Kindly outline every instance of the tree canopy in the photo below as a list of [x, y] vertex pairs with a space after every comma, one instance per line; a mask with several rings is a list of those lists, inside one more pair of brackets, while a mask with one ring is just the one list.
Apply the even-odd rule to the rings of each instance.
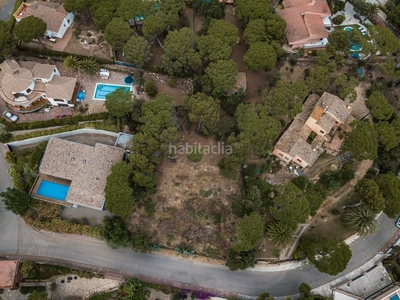
[[249, 215], [245, 215], [239, 222], [236, 229], [237, 242], [232, 245], [232, 249], [237, 252], [246, 252], [251, 250], [255, 245], [259, 241], [260, 241], [263, 235], [265, 226], [265, 221], [263, 216], [256, 212], [254, 212]]
[[41, 19], [34, 16], [29, 16], [27, 17], [22, 19], [21, 21], [17, 22], [14, 28], [14, 33], [16, 34], [17, 38], [23, 42], [27, 43], [32, 41], [32, 39], [40, 39], [45, 33], [47, 26], [45, 22]]
[[227, 93], [232, 90], [236, 82], [237, 68], [237, 64], [232, 60], [220, 60], [216, 62], [211, 62], [204, 72], [205, 72], [203, 87], [205, 92], [209, 93], [217, 98], [222, 95]]
[[267, 39], [267, 33], [265, 25], [265, 21], [262, 19], [256, 19], [249, 21], [249, 22], [243, 33], [243, 37], [246, 43], [246, 44], [251, 45], [257, 42], [265, 42]]
[[124, 162], [119, 162], [111, 167], [111, 174], [107, 178], [105, 190], [106, 209], [112, 213], [123, 218], [127, 216], [132, 208], [135, 200], [133, 196], [133, 190], [129, 184], [129, 179], [131, 175], [132, 171], [129, 165]]
[[310, 71], [309, 75], [306, 79], [307, 84], [311, 92], [315, 92], [316, 93], [324, 91], [328, 86], [330, 82], [330, 72], [328, 68], [326, 67], [321, 66], [317, 66], [317, 67], [311, 70]]
[[104, 38], [110, 46], [114, 49], [118, 49], [123, 47], [126, 43], [132, 36], [133, 35], [133, 31], [130, 27], [128, 23], [121, 18], [113, 18], [107, 25], [104, 31]]
[[356, 126], [350, 134], [349, 138], [345, 141], [344, 149], [352, 153], [354, 158], [358, 160], [371, 159], [375, 159], [377, 156], [378, 143], [377, 138], [378, 138], [377, 133], [373, 125], [367, 122], [358, 122]]
[[385, 205], [385, 199], [382, 195], [377, 184], [374, 180], [364, 178], [358, 181], [355, 187], [355, 191], [359, 194], [362, 200], [370, 209], [372, 211], [377, 214], [382, 211]]
[[275, 66], [277, 58], [274, 48], [266, 43], [260, 42], [252, 44], [246, 53], [243, 58], [245, 64], [248, 69], [256, 71], [261, 69], [266, 71], [270, 70]]
[[134, 36], [129, 39], [123, 48], [123, 51], [125, 55], [127, 60], [139, 66], [144, 66], [150, 59], [153, 55], [150, 44], [147, 40], [140, 36]]
[[348, 53], [350, 48], [350, 42], [349, 37], [344, 30], [335, 30], [329, 34], [328, 39], [328, 43], [332, 46], [333, 50], [337, 52]]
[[391, 173], [385, 174], [379, 174], [375, 181], [379, 187], [381, 193], [385, 199], [385, 206], [383, 210], [390, 218], [395, 218], [400, 212], [400, 179], [395, 175]]
[[368, 27], [369, 31], [369, 32], [375, 43], [373, 45], [375, 46], [375, 50], [381, 52], [381, 54], [385, 55], [389, 55], [395, 53], [399, 50], [400, 46], [400, 44], [397, 38], [389, 28], [382, 27], [380, 26], [372, 25]]
[[219, 39], [226, 44], [232, 47], [235, 43], [239, 33], [237, 27], [222, 20], [212, 19], [209, 25], [207, 32], [208, 35], [211, 35]]
[[161, 15], [157, 14], [155, 15], [151, 15], [145, 18], [144, 22], [143, 20], [142, 30], [144, 37], [149, 38], [155, 38], [164, 31], [167, 25], [166, 25], [165, 21]]
[[133, 101], [132, 96], [130, 92], [124, 88], [119, 88], [114, 91], [113, 92], [106, 95], [105, 105], [109, 114], [113, 116], [118, 118], [118, 125], [119, 123], [119, 118], [124, 116], [125, 115], [126, 115], [133, 110]]
[[127, 246], [129, 242], [130, 237], [130, 233], [128, 229], [127, 225], [121, 217], [117, 216], [110, 217], [106, 215], [103, 220], [103, 227], [101, 233], [102, 238], [105, 240], [108, 246], [114, 249], [123, 246]]
[[197, 41], [197, 37], [193, 31], [185, 27], [181, 29], [169, 32], [165, 40], [164, 45], [164, 49], [165, 53], [161, 57], [165, 70], [170, 74], [174, 74], [181, 75], [190, 70], [193, 70], [197, 68], [202, 64], [201, 59], [199, 53], [195, 49], [195, 45]]
[[193, 5], [193, 8], [199, 16], [201, 16], [204, 18], [222, 19], [225, 15], [225, 8], [226, 4], [222, 1], [216, 0], [211, 0], [209, 1], [194, 1]]
[[202, 35], [198, 40], [198, 45], [197, 45], [199, 52], [200, 56], [207, 62], [215, 62], [219, 60], [227, 60], [232, 52], [232, 47], [223, 42], [218, 38], [212, 35]]
[[348, 245], [341, 241], [334, 240], [328, 240], [324, 238], [318, 238], [314, 239], [307, 237], [303, 237], [300, 241], [299, 247], [306, 254], [309, 261], [314, 264], [317, 269], [321, 272], [334, 276], [346, 269], [348, 263], [351, 258], [352, 254], [350, 249]]
[[25, 192], [17, 189], [15, 188], [6, 188], [8, 189], [4, 192], [0, 193], [0, 197], [2, 197], [6, 209], [11, 211], [15, 214], [22, 216], [24, 216], [32, 205], [32, 200], [29, 195]]
[[376, 124], [375, 128], [379, 139], [379, 143], [383, 146], [385, 151], [389, 151], [394, 148], [398, 146], [400, 140], [399, 139], [400, 133], [396, 131], [396, 128], [386, 121], [381, 121]]
[[373, 117], [378, 120], [389, 120], [392, 116], [394, 112], [394, 108], [389, 104], [385, 96], [379, 91], [374, 91], [368, 98], [366, 102], [367, 107], [370, 109], [370, 112]]
[[268, 20], [271, 16], [273, 8], [271, 3], [267, 1], [261, 0], [236, 0], [235, 3], [236, 14], [239, 19], [242, 23], [245, 28], [250, 20], [261, 19]]
[[242, 270], [244, 270], [249, 267], [253, 267], [255, 263], [255, 257], [253, 252], [252, 251], [244, 252], [237, 252], [231, 249], [229, 249], [227, 255], [227, 260], [225, 264], [231, 271]]
[[214, 129], [215, 129], [218, 124], [220, 116], [220, 107], [219, 100], [206, 95], [202, 93], [198, 93], [188, 97], [185, 100], [189, 113], [189, 119], [191, 122], [198, 123], [198, 129], [202, 129], [203, 133], [207, 134]]

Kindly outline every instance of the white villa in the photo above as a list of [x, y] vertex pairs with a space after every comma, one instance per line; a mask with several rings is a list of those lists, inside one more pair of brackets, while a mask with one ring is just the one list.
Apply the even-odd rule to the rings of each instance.
[[70, 77], [61, 77], [59, 71], [55, 65], [42, 64], [28, 61], [16, 61], [11, 59], [3, 61], [0, 65], [0, 98], [13, 107], [14, 110], [28, 109], [33, 107], [36, 102], [47, 100], [52, 106], [61, 106], [74, 107], [72, 101], [77, 90], [76, 85], [77, 79]]
[[29, 3], [23, 2], [16, 11], [13, 15], [16, 21], [19, 22], [24, 18], [30, 16], [34, 16], [39, 18], [43, 20], [47, 25], [47, 29], [45, 35], [48, 37], [62, 38], [69, 27], [71, 26], [74, 19], [74, 14], [67, 12], [61, 4], [50, 2], [36, 1], [33, 3]]

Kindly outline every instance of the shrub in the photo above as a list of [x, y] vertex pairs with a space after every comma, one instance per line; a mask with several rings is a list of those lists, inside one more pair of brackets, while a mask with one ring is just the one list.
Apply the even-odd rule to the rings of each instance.
[[156, 207], [155, 209], [156, 204], [149, 198], [145, 199], [147, 200], [144, 200], [144, 206], [146, 214], [150, 216], [154, 214], [156, 211]]
[[191, 161], [196, 163], [201, 161], [202, 159], [203, 153], [201, 147], [192, 146], [192, 151], [191, 151], [187, 154], [187, 158]]
[[168, 85], [173, 88], [176, 87], [177, 83], [176, 78], [174, 77], [170, 77], [168, 80]]
[[345, 19], [345, 16], [343, 15], [339, 15], [335, 17], [332, 20], [335, 25], [339, 25], [343, 23]]
[[27, 260], [23, 262], [21, 269], [21, 274], [25, 279], [34, 278], [37, 273], [37, 267], [35, 262], [28, 260]]
[[150, 97], [152, 97], [156, 96], [158, 92], [157, 87], [154, 81], [149, 81], [145, 83], [144, 90]]

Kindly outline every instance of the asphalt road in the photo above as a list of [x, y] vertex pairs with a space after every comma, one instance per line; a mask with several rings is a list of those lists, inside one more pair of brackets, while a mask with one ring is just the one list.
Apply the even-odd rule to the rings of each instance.
[[[358, 240], [351, 245], [353, 256], [346, 270], [341, 274], [335, 277], [320, 273], [313, 267], [309, 265], [302, 268], [283, 272], [264, 273], [251, 271], [242, 271], [232, 272], [224, 266], [210, 265], [188, 260], [153, 254], [140, 254], [127, 249], [112, 250], [102, 242], [62, 235], [36, 232], [26, 225], [21, 218], [4, 209], [4, 204], [0, 200], [0, 255], [14, 254], [42, 256], [82, 263], [171, 281], [186, 283], [227, 292], [231, 291], [246, 295], [256, 295], [267, 290], [274, 296], [288, 295], [297, 293], [297, 288], [303, 281], [314, 287], [320, 286], [357, 268], [376, 255], [387, 242], [397, 231], [393, 221], [383, 215], [380, 219], [380, 226], [373, 236]], [[7, 172], [8, 167], [4, 161], [2, 148], [0, 146], [0, 191], [4, 191], [8, 187], [12, 185]]]
[[3, 6], [1, 7], [0, 12], [0, 20], [6, 21], [6, 22], [8, 21], [10, 17], [13, 12], [14, 7], [16, 0], [7, 0]]

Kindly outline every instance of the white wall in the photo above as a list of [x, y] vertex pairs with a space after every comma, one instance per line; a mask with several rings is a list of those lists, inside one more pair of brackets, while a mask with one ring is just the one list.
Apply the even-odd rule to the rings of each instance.
[[58, 32], [52, 36], [54, 36], [60, 38], [62, 38], [67, 30], [72, 24], [74, 19], [74, 14], [72, 13], [68, 13], [65, 18], [64, 18], [62, 23], [60, 27]]

